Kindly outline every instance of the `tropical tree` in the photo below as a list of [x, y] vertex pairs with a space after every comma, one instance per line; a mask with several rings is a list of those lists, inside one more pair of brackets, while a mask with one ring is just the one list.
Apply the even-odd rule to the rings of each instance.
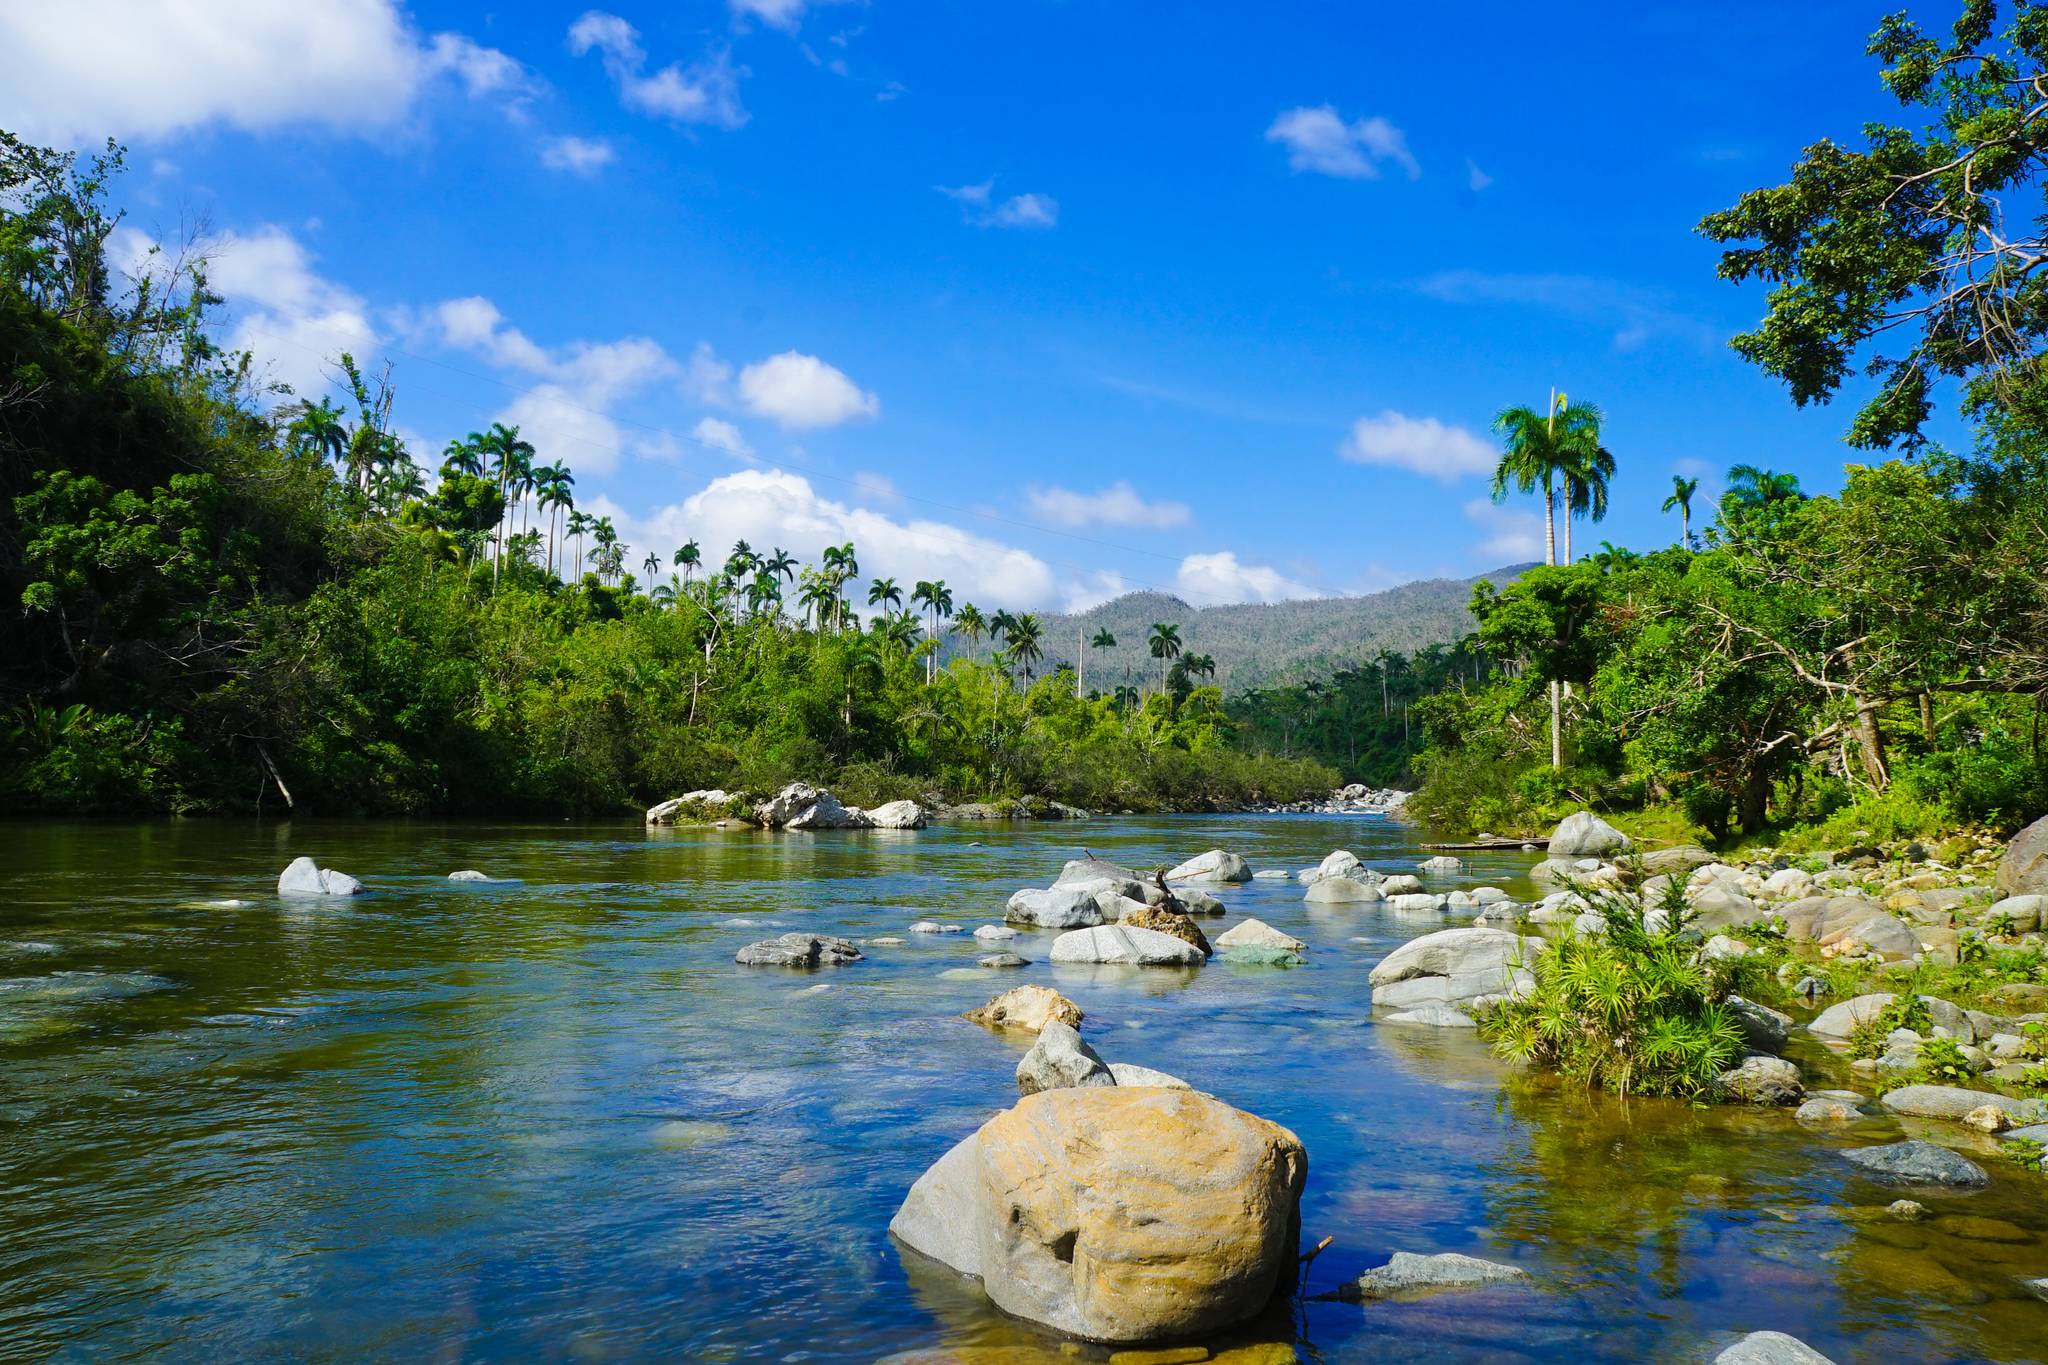
[[343, 410], [324, 397], [318, 404], [304, 403], [286, 429], [286, 446], [292, 453], [324, 462], [328, 460], [339, 462], [343, 459], [348, 446], [348, 431], [342, 421]]
[[976, 649], [989, 630], [989, 623], [977, 606], [970, 602], [961, 606], [954, 619], [955, 629], [969, 641], [970, 649]]
[[[534, 446], [520, 438], [518, 427], [509, 427], [499, 421], [484, 433], [472, 432], [467, 439], [479, 451], [495, 474], [501, 498], [508, 498], [515, 477], [523, 477], [522, 471], [529, 468], [535, 453]], [[498, 584], [504, 547], [509, 529], [509, 516], [500, 526], [498, 541], [493, 560], [493, 588]]]
[[843, 590], [845, 583], [858, 575], [859, 566], [854, 543], [849, 542], [843, 545], [826, 547], [821, 554], [821, 561], [834, 597], [834, 629], [844, 629], [844, 616]]
[[609, 517], [600, 516], [590, 528], [592, 537], [597, 543], [596, 564], [600, 577], [615, 576], [623, 560], [623, 554], [619, 550], [617, 533]]
[[539, 504], [549, 514], [549, 544], [548, 567], [551, 574], [557, 573], [557, 548], [561, 538], [560, 527], [561, 515], [574, 508], [572, 490], [575, 480], [567, 465], [542, 466], [535, 474], [540, 483]]
[[1599, 443], [1603, 416], [1596, 405], [1584, 404], [1560, 413], [1557, 440], [1566, 461], [1560, 469], [1560, 493], [1567, 512], [1564, 530], [1564, 563], [1572, 562], [1572, 522], [1582, 516], [1595, 523], [1603, 521], [1608, 511], [1608, 483], [1616, 471], [1615, 457]]
[[1675, 508], [1681, 512], [1682, 526], [1681, 543], [1690, 546], [1692, 542], [1690, 527], [1691, 501], [1697, 490], [1699, 482], [1697, 478], [1689, 479], [1675, 473], [1672, 477], [1672, 492], [1663, 502], [1660, 510], [1668, 512]]
[[1085, 646], [1080, 652], [1080, 661], [1077, 665], [1077, 675], [1076, 692], [1077, 697], [1085, 697], [1085, 666], [1086, 648], [1104, 649], [1116, 647], [1116, 637], [1107, 627], [1098, 629], [1086, 642]]
[[662, 561], [656, 553], [650, 551], [642, 562], [643, 569], [651, 582], [657, 573]]
[[941, 618], [950, 618], [953, 610], [953, 596], [943, 580], [928, 581], [919, 579], [912, 590], [911, 601], [924, 607], [929, 617], [929, 637], [934, 644], [927, 658], [926, 680], [928, 685], [935, 683], [937, 676]]
[[701, 563], [701, 549], [697, 541], [692, 539], [676, 550], [672, 557], [672, 563], [681, 569], [686, 582], [693, 578], [694, 573]]
[[1165, 691], [1168, 662], [1182, 653], [1182, 645], [1177, 624], [1154, 622], [1150, 627], [1148, 634], [1148, 649], [1152, 656], [1160, 660], [1161, 674], [1161, 691]]
[[1013, 618], [1006, 635], [1010, 655], [1024, 668], [1027, 686], [1032, 678], [1032, 665], [1042, 657], [1041, 642], [1043, 627], [1034, 613], [1025, 613]]
[[791, 554], [781, 547], [775, 547], [770, 556], [760, 562], [762, 569], [785, 583], [793, 578], [797, 568], [797, 561]]
[[575, 577], [580, 581], [583, 571], [583, 551], [585, 538], [594, 529], [596, 522], [590, 515], [577, 511], [571, 511], [565, 527], [566, 535], [576, 541], [576, 570]]
[[892, 607], [900, 607], [903, 600], [902, 594], [894, 578], [876, 578], [871, 581], [867, 595], [867, 603], [872, 606], [878, 606], [885, 612]]
[[1737, 464], [1730, 469], [1728, 486], [1721, 500], [1724, 516], [1732, 509], [1736, 513], [1760, 510], [1776, 504], [1800, 501], [1804, 496], [1798, 476], [1788, 473], [1778, 473], [1747, 464]]

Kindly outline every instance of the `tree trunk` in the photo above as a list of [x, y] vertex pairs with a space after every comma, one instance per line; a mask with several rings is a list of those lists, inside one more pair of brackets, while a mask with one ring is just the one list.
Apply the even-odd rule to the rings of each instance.
[[1931, 694], [1923, 691], [1918, 698], [1921, 728], [1924, 741], [1930, 750], [1937, 745], [1937, 736]]
[[1550, 681], [1549, 686], [1551, 755], [1551, 765], [1554, 771], [1562, 768], [1562, 727], [1560, 685], [1557, 681]]
[[1889, 785], [1881, 735], [1877, 721], [1878, 702], [1861, 694], [1857, 694], [1856, 727], [1865, 775], [1874, 790], [1881, 792]]

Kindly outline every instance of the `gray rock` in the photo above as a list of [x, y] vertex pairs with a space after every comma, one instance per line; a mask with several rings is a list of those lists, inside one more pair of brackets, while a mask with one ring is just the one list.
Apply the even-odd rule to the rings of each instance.
[[1994, 1093], [1944, 1085], [1904, 1085], [1881, 1096], [1880, 1104], [1891, 1112], [1910, 1116], [1958, 1120], [1987, 1103], [2006, 1110], [2016, 1104], [2011, 1098]]
[[1716, 1090], [1726, 1098], [1747, 1103], [1765, 1105], [1791, 1105], [1800, 1103], [1804, 1093], [1799, 1071], [1795, 1064], [1777, 1057], [1752, 1054], [1734, 1068], [1722, 1071], [1715, 1081]]
[[1306, 961], [1302, 954], [1286, 949], [1263, 945], [1241, 945], [1220, 950], [1217, 956], [1221, 961], [1242, 966], [1272, 966], [1291, 967], [1301, 965]]
[[1222, 883], [1251, 881], [1252, 871], [1242, 856], [1220, 849], [1213, 849], [1178, 865], [1166, 873], [1166, 881], [1202, 881]]
[[1472, 1288], [1500, 1284], [1530, 1284], [1530, 1274], [1521, 1268], [1457, 1253], [1426, 1255], [1397, 1251], [1386, 1265], [1365, 1272], [1357, 1281], [1340, 1287], [1340, 1297], [1351, 1301], [1385, 1299], [1451, 1289]]
[[1008, 969], [1025, 967], [1031, 965], [1031, 961], [1013, 952], [1008, 951], [977, 957], [977, 965], [984, 968], [997, 969]]
[[1476, 1028], [1476, 1021], [1462, 1011], [1446, 1005], [1425, 1005], [1415, 1009], [1387, 1014], [1380, 1022], [1390, 1024], [1458, 1028]]
[[1497, 929], [1475, 926], [1447, 929], [1419, 937], [1401, 946], [1373, 968], [1369, 976], [1375, 1008], [1406, 1010], [1429, 1004], [1463, 1005], [1481, 996], [1524, 993], [1533, 981], [1521, 964], [1533, 960], [1543, 949], [1543, 940]]
[[1833, 1361], [1796, 1338], [1784, 1333], [1773, 1331], [1760, 1331], [1749, 1334], [1714, 1357], [1714, 1365], [1834, 1365]]
[[776, 938], [748, 945], [736, 952], [735, 961], [743, 965], [783, 967], [805, 969], [843, 965], [861, 959], [862, 955], [853, 943], [844, 939], [792, 931]]
[[1817, 1096], [1808, 1099], [1798, 1107], [1794, 1115], [1795, 1119], [1803, 1123], [1832, 1123], [1852, 1121], [1860, 1116], [1859, 1111], [1851, 1105], [1837, 1099]]
[[1077, 928], [1062, 934], [1054, 942], [1050, 956], [1054, 963], [1148, 966], [1197, 966], [1207, 960], [1200, 948], [1177, 937], [1156, 930], [1120, 925]]
[[2007, 916], [2011, 917], [2013, 933], [2025, 933], [2039, 930], [2048, 918], [2048, 895], [2036, 892], [2006, 897], [1991, 905], [1985, 913], [1985, 919]]
[[1065, 929], [1095, 926], [1103, 923], [1103, 916], [1095, 894], [1081, 887], [1069, 886], [1043, 890], [1029, 889], [1019, 890], [1008, 901], [1005, 911], [1005, 921], [1046, 928]]
[[1066, 861], [1054, 886], [1068, 886], [1084, 882], [1102, 880], [1140, 882], [1144, 880], [1135, 870], [1101, 859], [1087, 858]]
[[1907, 1141], [1844, 1151], [1843, 1156], [1871, 1178], [1890, 1184], [1912, 1186], [1943, 1186], [1957, 1188], [1981, 1188], [1989, 1184], [1989, 1177], [1982, 1167], [1946, 1148], [1920, 1140]]
[[1185, 912], [1190, 915], [1219, 916], [1227, 912], [1224, 903], [1212, 894], [1192, 886], [1176, 887], [1174, 894]]
[[1793, 1021], [1791, 1016], [1737, 996], [1729, 996], [1725, 1004], [1744, 1034], [1748, 1046], [1755, 1051], [1775, 1054], [1782, 1051]]
[[1633, 845], [1627, 836], [1591, 812], [1582, 810], [1566, 817], [1554, 830], [1548, 846], [1549, 856], [1554, 859], [1573, 859], [1589, 857], [1609, 857], [1629, 851]]
[[1379, 883], [1383, 895], [1390, 897], [1402, 895], [1423, 893], [1424, 888], [1420, 878], [1407, 874], [1395, 874], [1381, 879]]
[[2003, 896], [2048, 893], [2048, 817], [2044, 817], [2023, 828], [2008, 844], [1994, 880], [1994, 887]]
[[360, 882], [345, 873], [319, 868], [311, 857], [301, 857], [294, 860], [279, 876], [278, 894], [282, 896], [348, 896], [360, 894], [363, 889]]
[[1385, 908], [1398, 914], [1440, 914], [1444, 908], [1437, 896], [1423, 893], [1403, 893], [1386, 896]]
[[1360, 860], [1347, 850], [1336, 850], [1325, 857], [1317, 867], [1305, 870], [1298, 875], [1302, 883], [1313, 884], [1328, 877], [1349, 876], [1362, 868]]
[[1005, 925], [983, 925], [974, 930], [973, 937], [984, 942], [1005, 942], [1015, 939], [1018, 935], [1018, 931]]
[[472, 869], [466, 869], [450, 873], [448, 877], [449, 881], [464, 882], [486, 882], [492, 880], [488, 875], [480, 871]]
[[1194, 1089], [1189, 1083], [1173, 1075], [1135, 1064], [1117, 1062], [1108, 1064], [1117, 1085], [1124, 1087], [1138, 1087], [1147, 1086], [1180, 1089]]
[[[1814, 1018], [1807, 1026], [1810, 1032], [1823, 1037], [1846, 1039], [1858, 1025], [1875, 1018], [1897, 998], [1893, 993], [1878, 992], [1857, 996], [1829, 1007]], [[1935, 997], [1922, 997], [1926, 1002], [1933, 1025], [1961, 1042], [1975, 1042], [1975, 1029], [1966, 1013], [1948, 1001]]]
[[908, 932], [927, 935], [955, 935], [964, 932], [958, 925], [926, 920], [922, 920], [909, 925]]
[[1307, 946], [1303, 941], [1286, 934], [1255, 918], [1248, 918], [1218, 936], [1214, 941], [1216, 947], [1225, 949], [1254, 946], [1277, 948], [1296, 953], [1303, 953]]
[[864, 811], [845, 806], [830, 792], [818, 791], [815, 799], [806, 807], [784, 822], [781, 827], [786, 830], [859, 829], [871, 827], [871, 821]]
[[1335, 904], [1376, 902], [1384, 899], [1385, 894], [1378, 882], [1363, 880], [1347, 875], [1335, 875], [1319, 879], [1309, 885], [1305, 894], [1306, 901], [1312, 904]]
[[1045, 1024], [1033, 1046], [1017, 1065], [1015, 1076], [1020, 1092], [1027, 1095], [1058, 1088], [1117, 1085], [1117, 1081], [1107, 1064], [1070, 1025], [1053, 1019]]
[[914, 800], [900, 800], [883, 804], [864, 813], [868, 822], [874, 828], [911, 830], [925, 828], [927, 816], [924, 808]]
[[1917, 1201], [1909, 1199], [1899, 1199], [1886, 1206], [1885, 1212], [1890, 1217], [1897, 1220], [1909, 1222], [1918, 1221], [1926, 1216], [1928, 1211], [1925, 1206]]

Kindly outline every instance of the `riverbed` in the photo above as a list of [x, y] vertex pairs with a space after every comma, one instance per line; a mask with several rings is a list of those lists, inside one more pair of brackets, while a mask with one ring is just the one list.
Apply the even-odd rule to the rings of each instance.
[[[1080, 850], [1141, 867], [1228, 847], [1259, 868], [1308, 866], [1340, 846], [1391, 872], [1423, 858], [1407, 826], [1371, 818], [1224, 815], [788, 835], [628, 824], [215, 823], [9, 825], [0, 882], [0, 1359], [874, 1361], [902, 1352], [995, 1365], [1107, 1360], [1005, 1319], [959, 1278], [897, 1250], [884, 1228], [910, 1182], [956, 1140], [1016, 1097], [1011, 1072], [1031, 1039], [994, 1035], [959, 1017], [1010, 985], [1050, 983], [1086, 1009], [1084, 1033], [1104, 1056], [1164, 1070], [1297, 1132], [1310, 1154], [1303, 1236], [1336, 1239], [1308, 1276], [1312, 1295], [1404, 1251], [1464, 1251], [1525, 1266], [1536, 1285], [1370, 1306], [1311, 1300], [1213, 1348], [1247, 1362], [1670, 1360], [1750, 1329], [1788, 1330], [1841, 1362], [2048, 1358], [2048, 1306], [2019, 1283], [2048, 1273], [2048, 1185], [1956, 1135], [1875, 1118], [1834, 1133], [1805, 1133], [1784, 1113], [1615, 1102], [1514, 1082], [1468, 1034], [1374, 1023], [1366, 973], [1399, 942], [1446, 924], [1361, 906], [1308, 906], [1292, 880], [1219, 888], [1231, 925], [1248, 913], [1310, 943], [1304, 967], [1053, 968], [1047, 932], [1014, 940], [1030, 968], [983, 972], [972, 935], [907, 935], [914, 920], [993, 924], [1016, 887], [1047, 884]], [[1910, 1132], [1960, 1145], [1993, 1171], [1993, 1188], [1973, 1195], [1916, 1194], [1936, 1219], [1912, 1226], [1866, 1216], [1899, 1194], [1856, 1177], [1838, 1151]], [[861, 963], [810, 975], [735, 966], [739, 946], [796, 928], [872, 940]], [[347, 900], [280, 901], [276, 873], [301, 853], [363, 879], [371, 894]], [[1493, 884], [1525, 896], [1534, 853], [1485, 853], [1430, 889]], [[1987, 1241], [1953, 1213], [2017, 1228]], [[449, 883], [465, 867], [504, 880]]]

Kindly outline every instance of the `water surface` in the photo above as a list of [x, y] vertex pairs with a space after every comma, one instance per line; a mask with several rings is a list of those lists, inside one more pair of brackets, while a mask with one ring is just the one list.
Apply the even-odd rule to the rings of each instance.
[[[1790, 1330], [1843, 1362], [2048, 1358], [2048, 1306], [2019, 1283], [2048, 1273], [2048, 1185], [1990, 1161], [1997, 1184], [1981, 1195], [1920, 1195], [1938, 1221], [1908, 1226], [1867, 1217], [1897, 1193], [1862, 1181], [1834, 1153], [1904, 1131], [1884, 1118], [1829, 1136], [1801, 1132], [1787, 1115], [1598, 1100], [1511, 1083], [1470, 1037], [1373, 1024], [1366, 974], [1395, 944], [1438, 926], [1367, 907], [1309, 907], [1293, 882], [1223, 889], [1230, 917], [1251, 913], [1312, 944], [1304, 968], [1054, 969], [1046, 933], [1015, 940], [1030, 969], [979, 973], [973, 938], [903, 935], [913, 920], [996, 923], [1012, 889], [1047, 883], [1080, 849], [1141, 866], [1227, 846], [1261, 867], [1305, 867], [1339, 846], [1393, 871], [1422, 857], [1402, 826], [1360, 819], [1235, 816], [787, 835], [610, 825], [182, 824], [5, 826], [0, 912], [0, 1357], [69, 1360], [622, 1360], [867, 1362], [910, 1350], [989, 1365], [1107, 1359], [1001, 1318], [970, 1286], [895, 1249], [884, 1228], [909, 1183], [953, 1142], [1015, 1098], [1011, 1072], [1025, 1045], [960, 1020], [999, 988], [1052, 983], [1087, 1010], [1086, 1034], [1107, 1057], [1163, 1069], [1299, 1133], [1310, 1154], [1304, 1236], [1336, 1238], [1309, 1282], [1322, 1291], [1401, 1250], [1470, 1252], [1525, 1265], [1538, 1286], [1368, 1307], [1312, 1300], [1227, 1342], [1241, 1362], [1684, 1360], [1728, 1332]], [[741, 944], [793, 928], [904, 940], [837, 972], [801, 975], [734, 965]], [[275, 874], [302, 852], [366, 880], [373, 893], [347, 901], [280, 902]], [[1438, 886], [1494, 884], [1523, 892], [1530, 855], [1492, 853]], [[507, 881], [450, 884], [447, 872], [473, 866]]]

